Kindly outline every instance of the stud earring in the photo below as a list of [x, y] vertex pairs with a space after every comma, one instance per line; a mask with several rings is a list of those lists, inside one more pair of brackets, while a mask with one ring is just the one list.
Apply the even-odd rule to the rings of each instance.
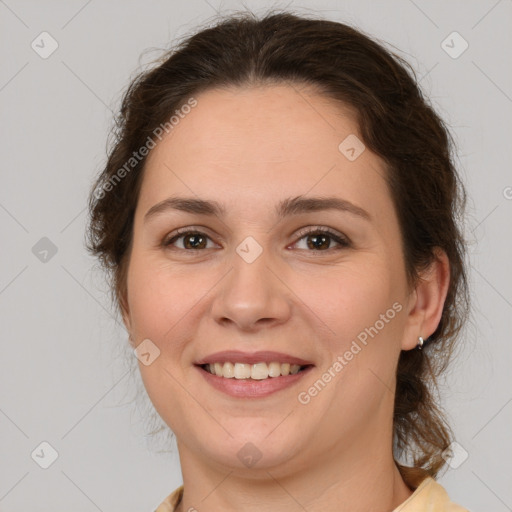
[[418, 343], [416, 347], [418, 350], [422, 350], [424, 343], [424, 341], [422, 337], [420, 335], [418, 338]]

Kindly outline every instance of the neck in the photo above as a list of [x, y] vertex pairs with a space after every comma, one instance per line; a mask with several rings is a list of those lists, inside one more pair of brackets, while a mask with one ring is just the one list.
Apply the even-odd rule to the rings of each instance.
[[[206, 509], [214, 512], [219, 511], [227, 512], [243, 510], [247, 512], [260, 512], [293, 509], [315, 512], [334, 510], [341, 512], [388, 512], [395, 509], [413, 493], [404, 481], [395, 463], [391, 452], [381, 447], [390, 445], [382, 443], [382, 439], [364, 440], [366, 449], [362, 452], [359, 442], [352, 443], [336, 453], [331, 451], [312, 465], [294, 464], [292, 460], [285, 466], [257, 470], [249, 477], [229, 468], [221, 472], [217, 466], [206, 464], [204, 458], [178, 443], [184, 484], [184, 496], [176, 512]], [[293, 471], [298, 465], [302, 469]]]

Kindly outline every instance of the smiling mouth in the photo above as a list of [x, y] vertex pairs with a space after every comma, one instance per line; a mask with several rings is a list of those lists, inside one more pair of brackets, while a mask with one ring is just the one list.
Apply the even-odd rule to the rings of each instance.
[[255, 364], [223, 362], [225, 363], [219, 363], [203, 364], [199, 366], [207, 372], [220, 378], [244, 380], [263, 380], [296, 374], [313, 365], [302, 365], [274, 362], [269, 363], [261, 362]]

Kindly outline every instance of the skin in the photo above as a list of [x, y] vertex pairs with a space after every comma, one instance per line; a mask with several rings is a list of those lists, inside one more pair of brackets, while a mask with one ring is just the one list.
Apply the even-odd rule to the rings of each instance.
[[[385, 164], [367, 148], [355, 161], [350, 161], [337, 149], [341, 141], [360, 130], [349, 109], [296, 84], [210, 90], [196, 97], [198, 103], [149, 154], [135, 218], [133, 244], [129, 262], [124, 320], [134, 346], [149, 338], [161, 352], [149, 366], [139, 363], [143, 381], [156, 410], [177, 436], [185, 493], [178, 510], [240, 511], [319, 510], [382, 512], [394, 509], [412, 494], [394, 465], [392, 449], [392, 421], [396, 366], [400, 351], [414, 349], [421, 335], [425, 340], [439, 324], [449, 280], [449, 262], [442, 251], [414, 290], [407, 285], [398, 221], [384, 177]], [[315, 368], [296, 385], [261, 399], [232, 398], [210, 387], [193, 363], [206, 355], [229, 349], [246, 351], [275, 350], [313, 361]], [[297, 397], [319, 379], [365, 328], [371, 326], [397, 302], [403, 307], [308, 404], [300, 404]], [[352, 202], [369, 212], [370, 222], [346, 212], [327, 210], [276, 219], [274, 208], [282, 199], [298, 196], [335, 196]], [[216, 200], [226, 207], [226, 216], [218, 217], [169, 210], [144, 222], [144, 214], [154, 205], [172, 195]], [[299, 229], [328, 227], [351, 239], [347, 248], [328, 238], [323, 249], [311, 248], [311, 236], [297, 236]], [[208, 236], [202, 249], [191, 248], [193, 237], [182, 237], [168, 247], [161, 245], [176, 229], [192, 227]], [[249, 264], [236, 253], [237, 246], [249, 235], [263, 248], [260, 256]], [[247, 442], [253, 442], [263, 457], [249, 469], [236, 455]]]

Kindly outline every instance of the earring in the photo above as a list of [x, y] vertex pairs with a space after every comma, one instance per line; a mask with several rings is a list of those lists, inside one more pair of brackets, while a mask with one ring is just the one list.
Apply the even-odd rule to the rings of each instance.
[[422, 337], [420, 336], [419, 335], [418, 340], [419, 340], [417, 346], [415, 347], [419, 350], [422, 350], [423, 344], [424, 346], [424, 341]]

